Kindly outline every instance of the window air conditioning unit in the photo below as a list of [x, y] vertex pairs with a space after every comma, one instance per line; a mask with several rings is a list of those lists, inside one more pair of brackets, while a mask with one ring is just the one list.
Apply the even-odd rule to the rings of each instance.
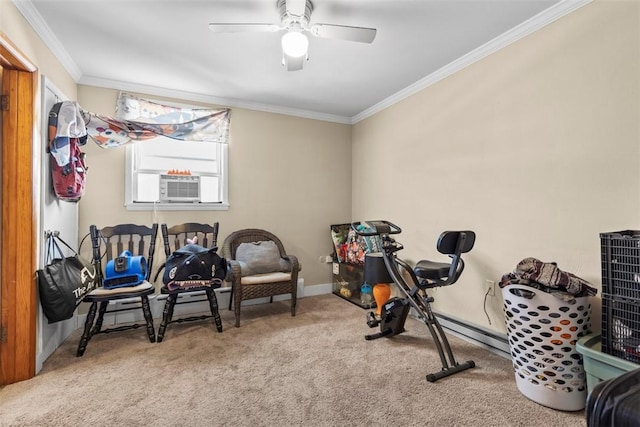
[[200, 176], [180, 175], [160, 175], [159, 188], [159, 192], [160, 202], [178, 202], [182, 203], [195, 202], [200, 202], [201, 198], [200, 181]]

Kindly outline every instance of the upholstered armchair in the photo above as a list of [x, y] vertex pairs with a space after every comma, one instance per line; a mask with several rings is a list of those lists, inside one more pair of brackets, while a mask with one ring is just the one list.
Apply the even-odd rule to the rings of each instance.
[[297, 257], [286, 252], [279, 238], [270, 232], [260, 229], [243, 229], [231, 233], [225, 240], [223, 246], [223, 253], [229, 264], [227, 280], [231, 281], [232, 290], [229, 308], [234, 307], [236, 328], [240, 326], [240, 314], [242, 301], [269, 296], [272, 303], [274, 295], [291, 294], [291, 315], [295, 317], [297, 296], [297, 281], [300, 268]]

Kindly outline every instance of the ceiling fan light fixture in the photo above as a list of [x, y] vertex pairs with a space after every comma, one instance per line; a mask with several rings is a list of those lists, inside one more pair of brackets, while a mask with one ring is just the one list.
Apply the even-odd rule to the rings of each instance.
[[307, 54], [308, 48], [309, 43], [307, 37], [299, 31], [289, 31], [284, 34], [281, 40], [283, 52], [287, 55], [292, 57], [297, 58], [301, 57]]

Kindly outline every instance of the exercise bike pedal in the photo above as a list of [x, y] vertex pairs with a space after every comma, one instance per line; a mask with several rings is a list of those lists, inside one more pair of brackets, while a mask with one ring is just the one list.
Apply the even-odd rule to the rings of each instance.
[[380, 325], [381, 320], [375, 317], [375, 314], [372, 312], [369, 312], [369, 317], [367, 320], [367, 324], [370, 328], [374, 328]]

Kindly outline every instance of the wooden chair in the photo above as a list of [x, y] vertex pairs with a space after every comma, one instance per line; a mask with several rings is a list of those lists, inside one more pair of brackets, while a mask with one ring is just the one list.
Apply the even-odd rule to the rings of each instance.
[[[219, 314], [217, 298], [215, 291], [221, 284], [209, 283], [200, 286], [192, 286], [188, 288], [169, 289], [166, 285], [161, 286], [161, 294], [167, 295], [162, 318], [157, 337], [157, 342], [162, 342], [166, 329], [169, 324], [213, 318], [217, 331], [221, 333], [223, 329], [221, 318]], [[164, 249], [166, 257], [179, 248], [188, 244], [187, 240], [197, 237], [197, 244], [207, 248], [217, 247], [217, 237], [220, 223], [216, 222], [212, 225], [196, 223], [186, 223], [173, 226], [169, 228], [163, 223], [161, 227]], [[200, 315], [173, 319], [175, 305], [203, 302], [208, 301], [211, 315]]]
[[239, 327], [240, 321], [241, 301], [264, 297], [270, 297], [272, 303], [274, 295], [291, 294], [291, 315], [295, 317], [297, 297], [297, 287], [298, 273], [300, 269], [297, 257], [286, 252], [279, 238], [270, 232], [260, 229], [243, 229], [231, 233], [225, 240], [223, 244], [223, 253], [229, 264], [230, 270], [228, 278], [232, 283], [232, 289], [229, 310], [234, 303], [235, 319], [235, 326]]
[[[137, 323], [103, 329], [104, 314], [141, 309], [145, 320], [145, 324], [148, 336], [150, 342], [155, 342], [155, 333], [152, 314], [150, 309], [149, 298], [155, 291], [154, 285], [148, 281], [153, 264], [158, 228], [158, 224], [154, 224], [150, 227], [132, 224], [120, 224], [99, 229], [94, 225], [90, 225], [90, 235], [92, 244], [93, 258], [101, 284], [105, 276], [105, 269], [109, 261], [118, 257], [123, 251], [127, 250], [134, 256], [144, 256], [146, 260], [146, 275], [141, 283], [135, 286], [119, 287], [108, 289], [101, 287], [95, 289], [84, 297], [83, 301], [91, 304], [86, 319], [83, 332], [77, 351], [78, 358], [83, 355], [90, 340], [95, 334], [115, 332], [137, 328], [142, 325]], [[129, 308], [119, 308], [108, 310], [109, 302], [129, 299], [132, 303]]]

